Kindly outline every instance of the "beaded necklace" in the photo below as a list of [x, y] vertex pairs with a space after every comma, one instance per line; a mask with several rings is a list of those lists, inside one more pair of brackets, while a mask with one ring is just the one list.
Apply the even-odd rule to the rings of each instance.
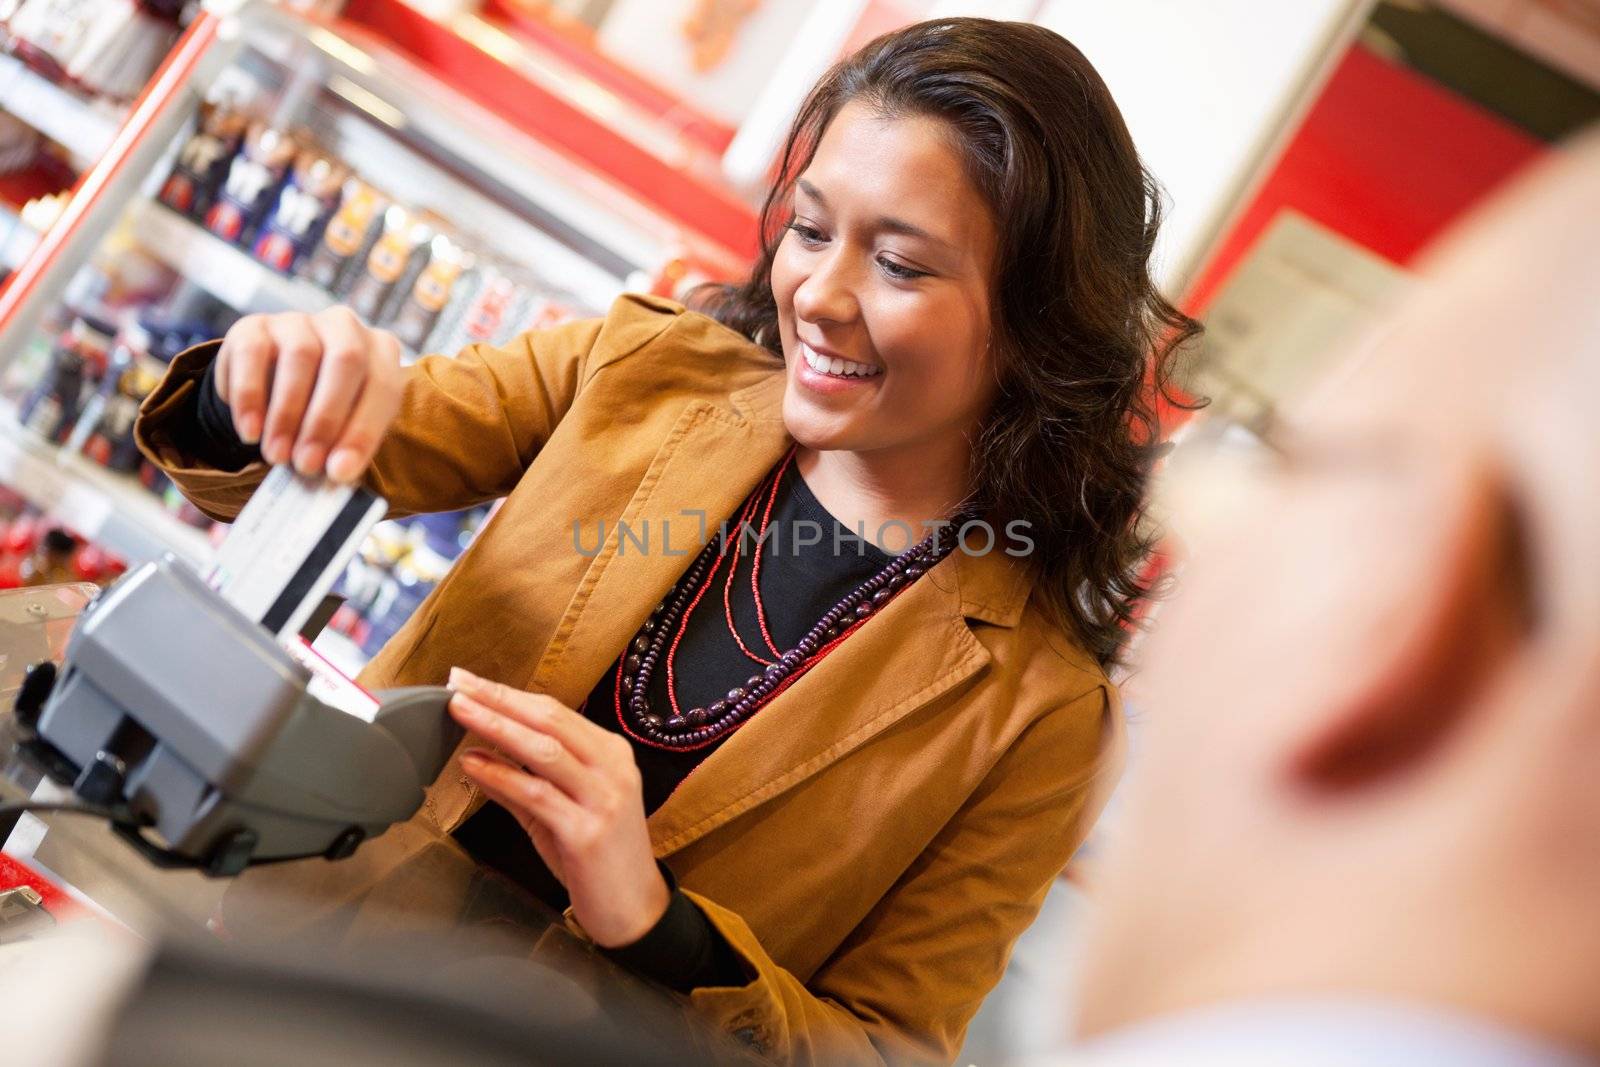
[[[788, 650], [779, 650], [769, 630], [759, 584], [761, 549], [764, 545], [779, 485], [796, 454], [792, 444], [779, 464], [746, 499], [739, 512], [731, 539], [724, 530], [710, 539], [680, 579], [641, 626], [616, 666], [613, 706], [622, 732], [644, 745], [684, 753], [714, 744], [744, 724], [751, 716], [818, 663], [849, 635], [956, 547], [957, 537], [952, 531], [941, 537], [938, 531], [892, 559], [833, 606]], [[675, 657], [691, 616], [714, 584], [725, 560], [729, 566], [721, 587], [725, 622], [738, 649], [760, 669], [709, 706], [682, 708], [676, 694]], [[732, 591], [747, 524], [759, 514], [750, 582], [764, 652], [753, 650], [738, 632], [732, 610]], [[665, 669], [668, 708], [653, 708], [647, 695], [656, 669]], [[954, 531], [971, 515], [959, 515], [951, 521]]]

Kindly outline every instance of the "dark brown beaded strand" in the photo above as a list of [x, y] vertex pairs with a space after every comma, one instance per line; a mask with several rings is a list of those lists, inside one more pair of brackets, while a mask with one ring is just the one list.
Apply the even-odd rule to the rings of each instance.
[[650, 708], [647, 694], [651, 678], [675, 629], [680, 637], [688, 609], [703, 591], [708, 572], [714, 573], [722, 555], [717, 538], [710, 540], [669, 596], [658, 604], [635, 637], [624, 660], [618, 664], [615, 701], [618, 720], [625, 733], [644, 744], [673, 751], [687, 751], [708, 745], [731, 733], [775, 695], [812, 666], [848, 632], [874, 614], [956, 547], [960, 526], [972, 516], [954, 518], [947, 541], [941, 544], [939, 530], [888, 562], [880, 572], [864, 581], [824, 614], [799, 642], [776, 662], [708, 706], [665, 717]]

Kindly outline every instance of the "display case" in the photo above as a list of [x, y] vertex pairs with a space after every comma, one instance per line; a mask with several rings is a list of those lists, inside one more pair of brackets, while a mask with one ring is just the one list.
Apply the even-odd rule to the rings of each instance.
[[[351, 24], [319, 21], [253, 2], [228, 15], [199, 13], [81, 182], [71, 202], [0, 295], [0, 482], [12, 485], [49, 516], [134, 563], [170, 551], [200, 564], [210, 554], [209, 526], [131, 446], [131, 416], [177, 350], [222, 332], [243, 313], [346, 305], [405, 341], [408, 360], [425, 351], [453, 352], [474, 341], [502, 342], [525, 329], [601, 312], [626, 288], [671, 292], [685, 277], [686, 250], [733, 273], [739, 265], [602, 174], [541, 142]], [[342, 667], [374, 650], [441, 576], [484, 518], [482, 512], [389, 524], [366, 547], [344, 586], [351, 602], [334, 623], [352, 641]]]

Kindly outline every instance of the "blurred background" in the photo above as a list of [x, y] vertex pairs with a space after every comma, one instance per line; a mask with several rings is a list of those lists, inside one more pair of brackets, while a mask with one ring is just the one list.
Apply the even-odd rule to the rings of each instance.
[[[702, 280], [739, 278], [755, 251], [758, 202], [790, 119], [807, 89], [834, 59], [881, 33], [923, 18], [967, 13], [1039, 22], [1075, 42], [1103, 74], [1169, 200], [1157, 274], [1167, 295], [1208, 328], [1183, 365], [1181, 387], [1211, 406], [1165, 413], [1177, 449], [1162, 491], [1180, 495], [1185, 450], [1269, 448], [1284, 407], [1404, 289], [1416, 255], [1464, 211], [1600, 115], [1600, 0], [1121, 0], [1117, 3], [879, 0], [372, 0], [280, 4], [163, 0], [0, 0], [0, 588], [72, 580], [101, 583], [166, 550], [200, 562], [219, 535], [132, 447], [136, 407], [178, 350], [221, 333], [242, 313], [346, 304], [402, 338], [412, 358], [600, 312], [624, 289], [674, 296]], [[338, 585], [346, 601], [316, 644], [325, 657], [352, 674], [403, 622], [470, 541], [492, 509], [382, 523]], [[22, 886], [135, 930], [168, 907], [205, 915], [215, 887], [174, 875], [145, 893], [148, 871], [81, 862], [37, 820], [24, 819], [0, 853], [0, 891]], [[966, 1061], [992, 1061], [1048, 1045], [1061, 1021], [1060, 953], [1093, 878], [1093, 847], [1055, 893], [972, 1032]]]

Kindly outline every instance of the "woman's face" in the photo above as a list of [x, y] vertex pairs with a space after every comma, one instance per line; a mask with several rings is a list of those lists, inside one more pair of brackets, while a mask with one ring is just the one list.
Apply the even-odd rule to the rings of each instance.
[[996, 230], [988, 207], [966, 175], [946, 124], [927, 117], [888, 118], [854, 101], [843, 108], [828, 127], [793, 193], [793, 222], [776, 251], [771, 277], [787, 370], [783, 412], [787, 430], [803, 447], [862, 452], [911, 446], [928, 447], [929, 456], [944, 455], [987, 411], [995, 391], [988, 352]]

